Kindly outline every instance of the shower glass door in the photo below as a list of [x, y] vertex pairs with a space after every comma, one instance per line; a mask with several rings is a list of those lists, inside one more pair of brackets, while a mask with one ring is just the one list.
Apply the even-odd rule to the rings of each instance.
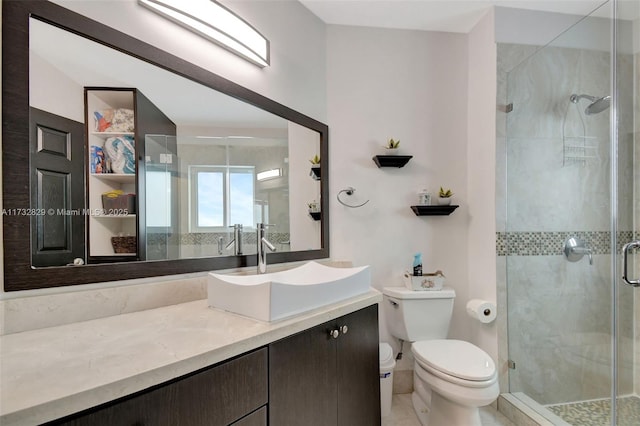
[[[640, 73], [638, 66], [640, 62], [638, 33], [640, 22], [636, 17], [634, 21], [624, 20], [629, 17], [622, 10], [630, 5], [640, 9], [640, 0], [624, 2], [615, 1], [612, 9], [618, 19], [612, 22], [613, 26], [615, 55], [612, 64], [613, 79], [612, 84], [613, 101], [611, 119], [611, 139], [616, 141], [615, 152], [614, 176], [617, 181], [611, 193], [616, 194], [612, 216], [616, 231], [613, 282], [616, 307], [613, 325], [616, 338], [613, 352], [616, 360], [613, 376], [615, 380], [612, 394], [615, 399], [615, 420], [617, 425], [640, 425], [640, 376], [638, 370], [638, 355], [640, 355], [636, 332], [639, 317], [637, 313], [640, 303], [638, 290], [623, 281], [623, 256], [622, 247], [630, 241], [637, 241], [639, 237], [638, 232], [640, 176], [635, 165], [640, 163], [640, 150], [635, 149], [640, 140], [636, 140], [637, 128], [636, 123], [640, 123], [639, 93]], [[637, 249], [629, 257], [629, 275], [636, 279], [640, 279], [639, 258]]]
[[[578, 425], [640, 424], [640, 399], [634, 396], [634, 290], [621, 281], [621, 246], [634, 238], [634, 185], [634, 113], [636, 60], [632, 49], [631, 22], [613, 22], [614, 3], [608, 1], [595, 13], [577, 23], [545, 47], [508, 44], [498, 46], [499, 66], [506, 72], [502, 84], [512, 111], [506, 114], [505, 138], [498, 138], [498, 146], [504, 162], [504, 217], [498, 217], [498, 229], [503, 230], [503, 259], [506, 271], [508, 347], [510, 393], [533, 407], [554, 423]], [[612, 62], [612, 36], [614, 30], [619, 38]]]

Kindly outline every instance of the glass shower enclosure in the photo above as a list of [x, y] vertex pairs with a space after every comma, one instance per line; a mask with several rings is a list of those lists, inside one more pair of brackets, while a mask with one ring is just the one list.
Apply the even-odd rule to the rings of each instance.
[[[498, 205], [503, 207], [498, 216], [498, 267], [503, 269], [503, 285], [507, 300], [508, 382], [510, 393], [533, 407], [554, 424], [591, 425], [640, 425], [640, 382], [634, 361], [636, 354], [636, 291], [622, 280], [623, 265], [622, 246], [637, 238], [637, 199], [640, 177], [635, 172], [635, 123], [640, 118], [638, 104], [638, 66], [640, 59], [633, 46], [634, 22], [617, 19], [617, 2], [611, 0], [543, 47], [508, 44], [498, 45], [499, 66], [504, 72], [499, 84], [506, 108], [504, 134], [498, 136], [498, 163], [504, 180]], [[628, 265], [630, 278], [638, 277], [631, 250]]]

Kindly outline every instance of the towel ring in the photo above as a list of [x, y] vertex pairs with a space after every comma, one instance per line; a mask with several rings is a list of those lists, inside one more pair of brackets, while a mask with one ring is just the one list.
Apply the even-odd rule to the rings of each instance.
[[348, 187], [338, 192], [337, 197], [338, 202], [343, 205], [350, 208], [358, 208], [363, 206], [369, 202], [371, 200], [366, 200], [366, 201], [360, 204], [356, 205], [351, 205], [346, 203], [340, 199], [340, 195], [344, 193], [349, 196], [353, 195], [353, 194], [356, 190], [356, 189], [352, 187]]

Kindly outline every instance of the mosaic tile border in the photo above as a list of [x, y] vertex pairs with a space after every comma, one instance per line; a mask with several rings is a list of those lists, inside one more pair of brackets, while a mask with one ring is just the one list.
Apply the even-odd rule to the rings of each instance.
[[[174, 234], [167, 235], [163, 234], [147, 234], [148, 244], [169, 242], [174, 244], [178, 241], [180, 245], [217, 245], [220, 237], [222, 237], [225, 244], [229, 242], [233, 235], [225, 231], [220, 233], [196, 233]], [[290, 240], [290, 233], [267, 233], [267, 239], [274, 244], [288, 244]], [[242, 234], [242, 242], [248, 244], [256, 244], [256, 232], [246, 232]]]
[[[567, 238], [574, 236], [578, 237], [584, 241], [587, 247], [591, 248], [593, 254], [611, 254], [610, 243], [611, 233], [608, 231], [564, 231], [560, 232], [496, 232], [496, 254], [499, 256], [531, 256], [554, 255], [563, 255], [564, 243]], [[634, 231], [619, 231], [617, 234], [617, 250], [620, 251], [623, 245], [634, 239]]]

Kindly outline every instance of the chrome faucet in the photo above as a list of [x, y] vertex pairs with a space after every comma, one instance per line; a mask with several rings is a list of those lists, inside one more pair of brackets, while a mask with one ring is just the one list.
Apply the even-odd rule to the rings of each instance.
[[593, 259], [592, 250], [588, 248], [584, 247], [574, 247], [572, 250], [573, 253], [581, 257], [585, 255], [589, 256], [588, 257], [589, 265], [593, 265]]
[[226, 245], [225, 249], [228, 249], [233, 243], [235, 246], [235, 255], [243, 255], [242, 248], [242, 238], [243, 224], [235, 224], [231, 227], [234, 229], [234, 235], [232, 240]]
[[265, 246], [271, 251], [277, 251], [274, 245], [266, 239], [265, 235], [266, 227], [274, 225], [270, 225], [262, 223], [257, 223], [257, 273], [262, 274], [266, 272], [266, 267], [267, 267]]
[[571, 262], [576, 262], [582, 259], [586, 255], [588, 256], [589, 264], [593, 266], [593, 254], [591, 249], [586, 247], [585, 243], [581, 239], [577, 237], [569, 237], [565, 242], [564, 249], [564, 253], [567, 259]]
[[224, 250], [224, 237], [222, 236], [221, 235], [218, 239], [218, 255], [222, 255]]

